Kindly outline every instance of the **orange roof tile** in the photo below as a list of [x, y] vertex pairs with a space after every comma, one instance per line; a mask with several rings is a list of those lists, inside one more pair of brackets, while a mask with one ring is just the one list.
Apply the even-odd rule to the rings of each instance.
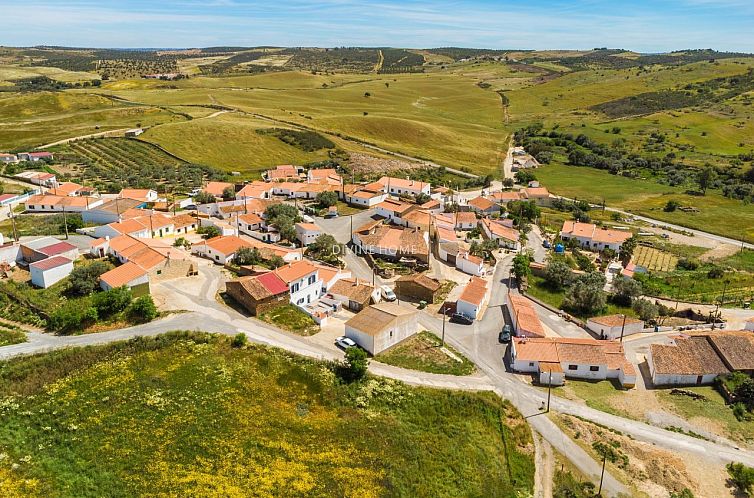
[[296, 261], [283, 266], [275, 270], [275, 272], [282, 280], [288, 284], [318, 270], [311, 262], [304, 260], [300, 261]]
[[111, 287], [114, 288], [120, 287], [129, 283], [138, 278], [142, 277], [147, 274], [147, 271], [140, 267], [136, 263], [128, 262], [101, 275], [100, 279]]

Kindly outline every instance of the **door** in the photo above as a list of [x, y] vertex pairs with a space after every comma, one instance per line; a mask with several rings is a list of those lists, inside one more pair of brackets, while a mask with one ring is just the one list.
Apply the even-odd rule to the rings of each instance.
[[702, 375], [698, 375], [700, 376], [697, 376], [696, 384], [698, 385], [702, 384], [703, 380], [703, 376]]

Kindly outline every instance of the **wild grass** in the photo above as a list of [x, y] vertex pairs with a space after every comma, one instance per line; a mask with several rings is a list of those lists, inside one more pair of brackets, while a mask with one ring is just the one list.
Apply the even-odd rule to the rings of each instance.
[[64, 350], [0, 363], [0, 411], [4, 420], [0, 428], [0, 490], [6, 495], [79, 497], [172, 494], [246, 496], [250, 490], [265, 496], [513, 496], [532, 493], [534, 468], [530, 429], [511, 405], [489, 393], [469, 393], [410, 388], [398, 382], [371, 377], [360, 383], [343, 384], [335, 377], [329, 365], [260, 346], [232, 348], [229, 339], [201, 333], [176, 333], [103, 346]]
[[441, 339], [431, 332], [422, 331], [384, 352], [377, 355], [375, 359], [380, 362], [404, 368], [439, 374], [462, 375], [468, 375], [474, 372], [475, 368], [474, 364], [463, 355], [447, 344], [444, 346], [455, 358], [444, 352], [441, 348]]
[[290, 332], [305, 336], [309, 336], [317, 333], [320, 329], [314, 320], [295, 305], [291, 304], [284, 304], [266, 311], [258, 316], [260, 319]]

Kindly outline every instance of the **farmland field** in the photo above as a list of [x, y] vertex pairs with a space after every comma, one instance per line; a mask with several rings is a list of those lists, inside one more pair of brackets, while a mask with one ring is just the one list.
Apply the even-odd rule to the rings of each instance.
[[635, 264], [643, 267], [650, 271], [666, 272], [675, 269], [678, 260], [673, 254], [643, 245], [638, 245], [635, 250], [631, 261]]
[[123, 138], [95, 138], [76, 141], [54, 148], [60, 160], [73, 163], [67, 167], [66, 177], [83, 184], [94, 186], [103, 192], [117, 192], [123, 188], [154, 188], [162, 192], [170, 189], [187, 190], [201, 185], [204, 180], [222, 178], [225, 174], [209, 167], [193, 165], [171, 156], [152, 144], [140, 140]]
[[338, 381], [329, 365], [264, 347], [231, 348], [229, 339], [200, 333], [174, 333], [169, 335], [19, 358], [0, 364], [0, 413], [4, 422], [0, 426], [0, 493], [4, 496], [59, 496], [63, 497], [160, 495], [243, 496], [250, 490], [262, 496], [516, 496], [532, 494], [534, 466], [530, 428], [510, 404], [489, 393], [467, 393], [410, 387], [377, 377], [348, 385]]

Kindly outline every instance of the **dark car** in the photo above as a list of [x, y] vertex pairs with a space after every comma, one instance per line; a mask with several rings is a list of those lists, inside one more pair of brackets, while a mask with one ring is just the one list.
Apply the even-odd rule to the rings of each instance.
[[506, 324], [503, 329], [499, 334], [499, 342], [502, 343], [507, 343], [511, 341], [511, 329], [510, 325]]
[[474, 319], [462, 313], [456, 312], [451, 315], [450, 320], [453, 323], [457, 323], [467, 325], [473, 324]]

